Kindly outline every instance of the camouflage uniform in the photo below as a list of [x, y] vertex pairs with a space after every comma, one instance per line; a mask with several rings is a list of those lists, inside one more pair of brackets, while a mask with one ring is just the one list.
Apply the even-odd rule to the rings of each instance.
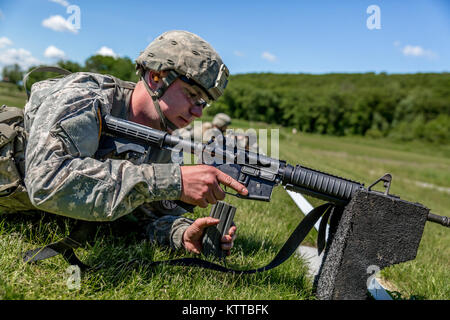
[[185, 140], [192, 140], [193, 136], [192, 138], [193, 130], [192, 125], [191, 125], [186, 126], [186, 127], [178, 129], [172, 132], [172, 135], [175, 136], [179, 137]]
[[212, 127], [203, 132], [203, 139], [202, 139], [204, 143], [211, 141], [212, 139], [216, 139], [224, 135], [224, 133], [219, 129], [215, 127]]
[[[211, 122], [202, 122], [201, 125], [196, 124], [195, 126], [191, 124], [183, 128], [175, 130], [172, 134], [186, 140], [206, 143], [213, 137], [209, 135], [213, 127]], [[215, 129], [218, 130], [221, 135], [221, 133], [219, 129]], [[199, 121], [194, 122], [197, 123]], [[210, 139], [205, 139], [208, 138]]]
[[[104, 148], [104, 137], [100, 137], [101, 125], [100, 115], [110, 114], [127, 120], [134, 83], [122, 81], [111, 76], [89, 73], [75, 73], [60, 79], [52, 79], [34, 83], [29, 101], [25, 107], [25, 128], [29, 136], [26, 152], [25, 169], [25, 183], [31, 202], [40, 210], [77, 219], [93, 221], [112, 221], [130, 213], [140, 206], [154, 201], [179, 199], [181, 195], [181, 172], [179, 164], [170, 163], [170, 154], [158, 150], [148, 149], [143, 157], [138, 157], [129, 152], [113, 156], [114, 152], [99, 154]], [[153, 211], [145, 210], [151, 221], [147, 229], [150, 239], [177, 249], [182, 247], [182, 236], [184, 231], [193, 221], [178, 216], [168, 215], [159, 215]]]

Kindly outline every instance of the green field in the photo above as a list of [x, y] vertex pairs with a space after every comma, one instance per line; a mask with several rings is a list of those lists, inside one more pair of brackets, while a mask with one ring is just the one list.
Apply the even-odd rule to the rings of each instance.
[[1, 105], [5, 104], [9, 106], [22, 107], [25, 105], [26, 101], [26, 96], [25, 92], [22, 88], [21, 86], [21, 90], [15, 85], [10, 83], [0, 82], [0, 99], [1, 99], [0, 103]]
[[[194, 268], [172, 267], [163, 266], [150, 269], [140, 266], [130, 269], [123, 268], [121, 262], [136, 258], [159, 260], [188, 256], [182, 252], [172, 252], [137, 239], [132, 233], [122, 233], [114, 237], [110, 236], [116, 228], [125, 223], [124, 218], [101, 230], [92, 246], [77, 251], [82, 260], [92, 265], [103, 263], [103, 269], [83, 275], [79, 289], [68, 289], [69, 274], [65, 272], [68, 266], [60, 256], [32, 265], [21, 262], [20, 253], [59, 239], [68, 232], [68, 219], [52, 219], [47, 215], [36, 214], [32, 216], [3, 216], [0, 220], [0, 246], [1, 254], [0, 299], [213, 299], [315, 299], [304, 261], [294, 256], [281, 266], [268, 272], [254, 275], [229, 275]], [[421, 203], [437, 214], [450, 216], [450, 145], [431, 145], [415, 142], [398, 144], [387, 140], [375, 140], [359, 137], [335, 137], [298, 133], [293, 135], [290, 128], [280, 128], [280, 157], [292, 164], [297, 163], [350, 179], [362, 182], [368, 185], [387, 172], [393, 175], [391, 193], [398, 195], [403, 199]], [[232, 254], [228, 259], [228, 266], [244, 269], [263, 266], [273, 258], [303, 216], [285, 191], [280, 187], [274, 191], [272, 202], [268, 203], [249, 201], [227, 196], [226, 201], [238, 207], [235, 220], [238, 227], [238, 234]], [[400, 298], [437, 299], [450, 299], [450, 233], [447, 229], [427, 222], [416, 260], [382, 270], [382, 279], [398, 292]], [[20, 101], [24, 101], [24, 95], [1, 87], [0, 102], [19, 106]], [[277, 126], [233, 120], [233, 128], [275, 128]], [[207, 216], [209, 209], [196, 209], [192, 217]], [[316, 235], [314, 230], [304, 242], [314, 246]], [[314, 204], [320, 204], [316, 199], [307, 198]]]

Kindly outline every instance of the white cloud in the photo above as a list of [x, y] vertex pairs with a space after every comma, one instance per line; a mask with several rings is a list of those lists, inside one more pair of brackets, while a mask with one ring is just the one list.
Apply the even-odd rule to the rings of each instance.
[[434, 58], [438, 56], [433, 52], [434, 51], [424, 49], [420, 46], [418, 46], [406, 45], [402, 50], [403, 55], [407, 56], [420, 57]]
[[11, 40], [6, 37], [0, 37], [0, 48], [4, 48], [4, 47], [12, 45], [14, 43]]
[[54, 31], [63, 32], [67, 31], [76, 34], [78, 33], [78, 30], [69, 22], [61, 16], [60, 15], [56, 15], [48, 18], [42, 21], [42, 25], [47, 28], [54, 30]]
[[263, 52], [261, 56], [264, 59], [271, 62], [275, 62], [277, 60], [276, 56], [271, 53], [266, 51], [267, 52]]
[[393, 43], [395, 47], [399, 47], [401, 44], [401, 42], [400, 41], [396, 41]]
[[236, 50], [234, 52], [234, 56], [235, 55], [239, 57], [243, 57], [246, 55], [240, 51]]
[[64, 59], [65, 57], [65, 52], [59, 49], [52, 45], [51, 45], [45, 50], [44, 55], [45, 57], [53, 59]]
[[27, 69], [32, 66], [41, 64], [41, 62], [36, 58], [32, 56], [31, 52], [21, 48], [19, 49], [12, 48], [7, 50], [0, 53], [0, 65], [6, 65], [17, 64], [23, 69]]
[[4, 17], [4, 15], [1, 9], [0, 12], [0, 19], [1, 21]]
[[107, 56], [111, 56], [115, 58], [116, 58], [119, 56], [113, 51], [114, 50], [105, 46], [103, 46], [95, 53], [98, 55]]
[[62, 0], [49, 0], [49, 1], [57, 3], [65, 7], [68, 7], [70, 5], [68, 1]]

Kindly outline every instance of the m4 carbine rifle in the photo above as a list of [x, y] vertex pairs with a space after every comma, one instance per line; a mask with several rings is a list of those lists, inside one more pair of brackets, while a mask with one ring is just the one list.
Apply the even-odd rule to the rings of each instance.
[[[270, 201], [273, 188], [280, 184], [291, 190], [327, 201], [339, 206], [344, 206], [349, 202], [356, 191], [365, 189], [363, 184], [299, 165], [293, 166], [282, 160], [275, 159], [243, 149], [235, 148], [227, 148], [227, 144], [217, 143], [202, 144], [171, 135], [165, 132], [106, 114], [104, 118], [104, 123], [107, 134], [123, 137], [139, 145], [151, 146], [176, 152], [183, 151], [201, 155], [204, 164], [212, 165], [247, 187], [248, 192], [247, 196], [236, 194], [236, 196], [247, 199], [265, 201]], [[429, 213], [427, 219], [445, 226], [450, 227], [450, 218]], [[371, 185], [367, 190], [371, 191], [372, 187], [382, 180], [387, 188], [385, 194], [387, 195], [392, 177], [388, 173]], [[181, 206], [191, 209], [188, 205]]]

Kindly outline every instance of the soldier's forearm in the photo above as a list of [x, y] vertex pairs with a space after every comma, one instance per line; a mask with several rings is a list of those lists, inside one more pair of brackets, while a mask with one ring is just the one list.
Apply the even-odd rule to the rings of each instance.
[[125, 160], [108, 160], [103, 162], [90, 158], [80, 159], [76, 158], [68, 162], [63, 160], [59, 165], [54, 161], [41, 163], [35, 166], [30, 166], [25, 181], [31, 201], [38, 209], [78, 219], [93, 221], [112, 221], [131, 212], [142, 203], [164, 199], [179, 199], [181, 192], [181, 179], [179, 166], [172, 164], [159, 164], [151, 165], [145, 164], [137, 166]]

